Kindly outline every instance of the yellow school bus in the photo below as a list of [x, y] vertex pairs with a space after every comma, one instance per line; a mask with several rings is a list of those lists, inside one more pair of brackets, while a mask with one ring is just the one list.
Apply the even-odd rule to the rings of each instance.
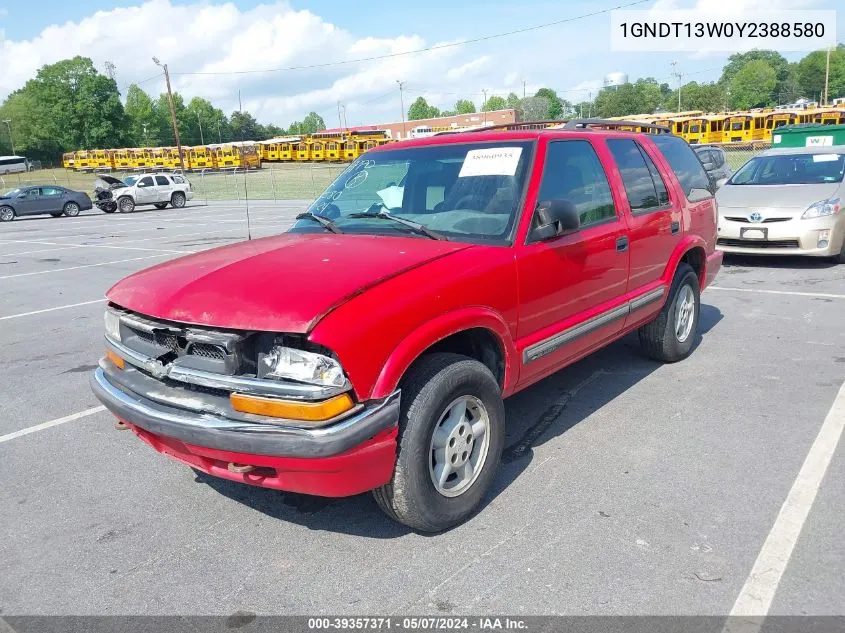
[[261, 167], [261, 159], [257, 143], [247, 142], [241, 143], [229, 143], [221, 145], [213, 146], [212, 149], [217, 168], [221, 169], [230, 168], [255, 169]]
[[259, 141], [258, 145], [259, 147], [259, 152], [262, 160], [275, 162], [280, 160], [279, 153], [279, 144], [276, 139], [271, 139], [266, 141]]
[[[320, 133], [314, 133], [311, 137], [314, 144], [312, 147], [312, 160], [318, 160], [338, 161], [342, 159], [341, 150], [341, 146], [344, 135], [340, 132], [322, 132]], [[322, 153], [320, 154], [315, 146], [319, 144], [323, 145]]]
[[311, 156], [310, 152], [311, 146], [309, 139], [304, 138], [294, 147], [293, 158], [296, 161], [306, 161], [310, 160]]
[[62, 156], [62, 166], [66, 169], [73, 169], [76, 167], [75, 162], [75, 152], [65, 152]]
[[154, 166], [153, 149], [151, 148], [138, 148], [136, 149], [130, 150], [131, 154], [131, 166], [134, 168], [145, 168]]
[[96, 149], [89, 152], [89, 153], [96, 169], [113, 169], [114, 167], [110, 150]]
[[132, 149], [128, 148], [111, 150], [112, 161], [115, 169], [130, 169], [135, 167], [132, 160]]
[[765, 115], [761, 112], [739, 112], [729, 114], [725, 120], [722, 135], [720, 142], [729, 143], [761, 141], [765, 139]]
[[806, 121], [825, 125], [845, 124], [845, 108], [836, 108], [822, 107], [807, 114], [808, 120]]
[[188, 148], [188, 161], [190, 165], [190, 169], [207, 169], [216, 167], [213, 152], [211, 148], [207, 146], [195, 146]]
[[92, 151], [84, 150], [75, 152], [75, 168], [78, 170], [93, 169], [97, 168], [95, 163]]
[[811, 115], [802, 112], [790, 110], [775, 110], [764, 114], [765, 125], [764, 132], [764, 140], [771, 141], [773, 130], [785, 125], [790, 125], [807, 122]]
[[342, 145], [341, 156], [344, 161], [354, 161], [360, 154], [360, 150], [354, 136], [349, 136], [343, 141]]

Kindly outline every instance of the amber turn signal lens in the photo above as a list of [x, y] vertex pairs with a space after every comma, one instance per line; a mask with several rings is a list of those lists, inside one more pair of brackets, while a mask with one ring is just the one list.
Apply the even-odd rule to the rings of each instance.
[[124, 369], [125, 365], [124, 359], [119, 356], [115, 353], [110, 350], [105, 350], [105, 357], [113, 364], [120, 369]]
[[254, 414], [281, 418], [316, 422], [328, 420], [349, 410], [355, 405], [348, 394], [342, 394], [321, 402], [298, 402], [236, 393], [232, 393], [229, 398], [233, 408], [237, 411]]

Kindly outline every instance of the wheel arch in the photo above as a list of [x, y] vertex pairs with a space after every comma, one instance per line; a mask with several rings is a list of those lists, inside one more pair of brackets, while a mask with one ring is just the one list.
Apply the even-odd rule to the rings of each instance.
[[677, 270], [681, 263], [687, 263], [693, 268], [699, 280], [699, 289], [703, 290], [706, 284], [707, 274], [707, 256], [704, 240], [697, 236], [686, 236], [676, 247], [664, 272], [664, 281], [669, 287]]
[[434, 352], [452, 352], [461, 354], [480, 361], [492, 371], [504, 395], [508, 395], [512, 391], [518, 376], [517, 353], [508, 327], [503, 318], [491, 310], [483, 308], [468, 308], [442, 315], [422, 325], [405, 337], [389, 356], [374, 384], [371, 394], [372, 398], [383, 398], [395, 391], [405, 374], [421, 357]]

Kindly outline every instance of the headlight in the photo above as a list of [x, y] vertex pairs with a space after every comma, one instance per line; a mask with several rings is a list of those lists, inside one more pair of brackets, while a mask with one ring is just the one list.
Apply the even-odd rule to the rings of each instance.
[[339, 363], [333, 359], [323, 355], [287, 347], [274, 346], [269, 354], [260, 354], [259, 365], [259, 377], [288, 379], [313, 384], [343, 387], [347, 382]]
[[835, 199], [824, 200], [812, 203], [802, 215], [802, 219], [809, 219], [839, 214], [840, 208], [840, 198], [833, 198]]
[[120, 328], [120, 319], [119, 314], [111, 310], [107, 309], [104, 314], [104, 318], [105, 332], [107, 337], [115, 341], [119, 342], [121, 341]]

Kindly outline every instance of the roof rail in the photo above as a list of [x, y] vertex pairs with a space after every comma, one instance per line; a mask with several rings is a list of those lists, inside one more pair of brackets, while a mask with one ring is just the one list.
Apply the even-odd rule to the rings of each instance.
[[625, 127], [645, 128], [659, 134], [671, 134], [670, 128], [652, 123], [632, 120], [583, 119], [574, 119], [566, 122], [563, 126], [563, 130], [569, 130], [590, 129], [593, 127], [598, 127], [604, 129], [619, 129]]
[[540, 121], [514, 122], [475, 127], [437, 132], [435, 135], [440, 135], [464, 133], [494, 130], [539, 130], [562, 126], [566, 121], [556, 120], [544, 120]]

